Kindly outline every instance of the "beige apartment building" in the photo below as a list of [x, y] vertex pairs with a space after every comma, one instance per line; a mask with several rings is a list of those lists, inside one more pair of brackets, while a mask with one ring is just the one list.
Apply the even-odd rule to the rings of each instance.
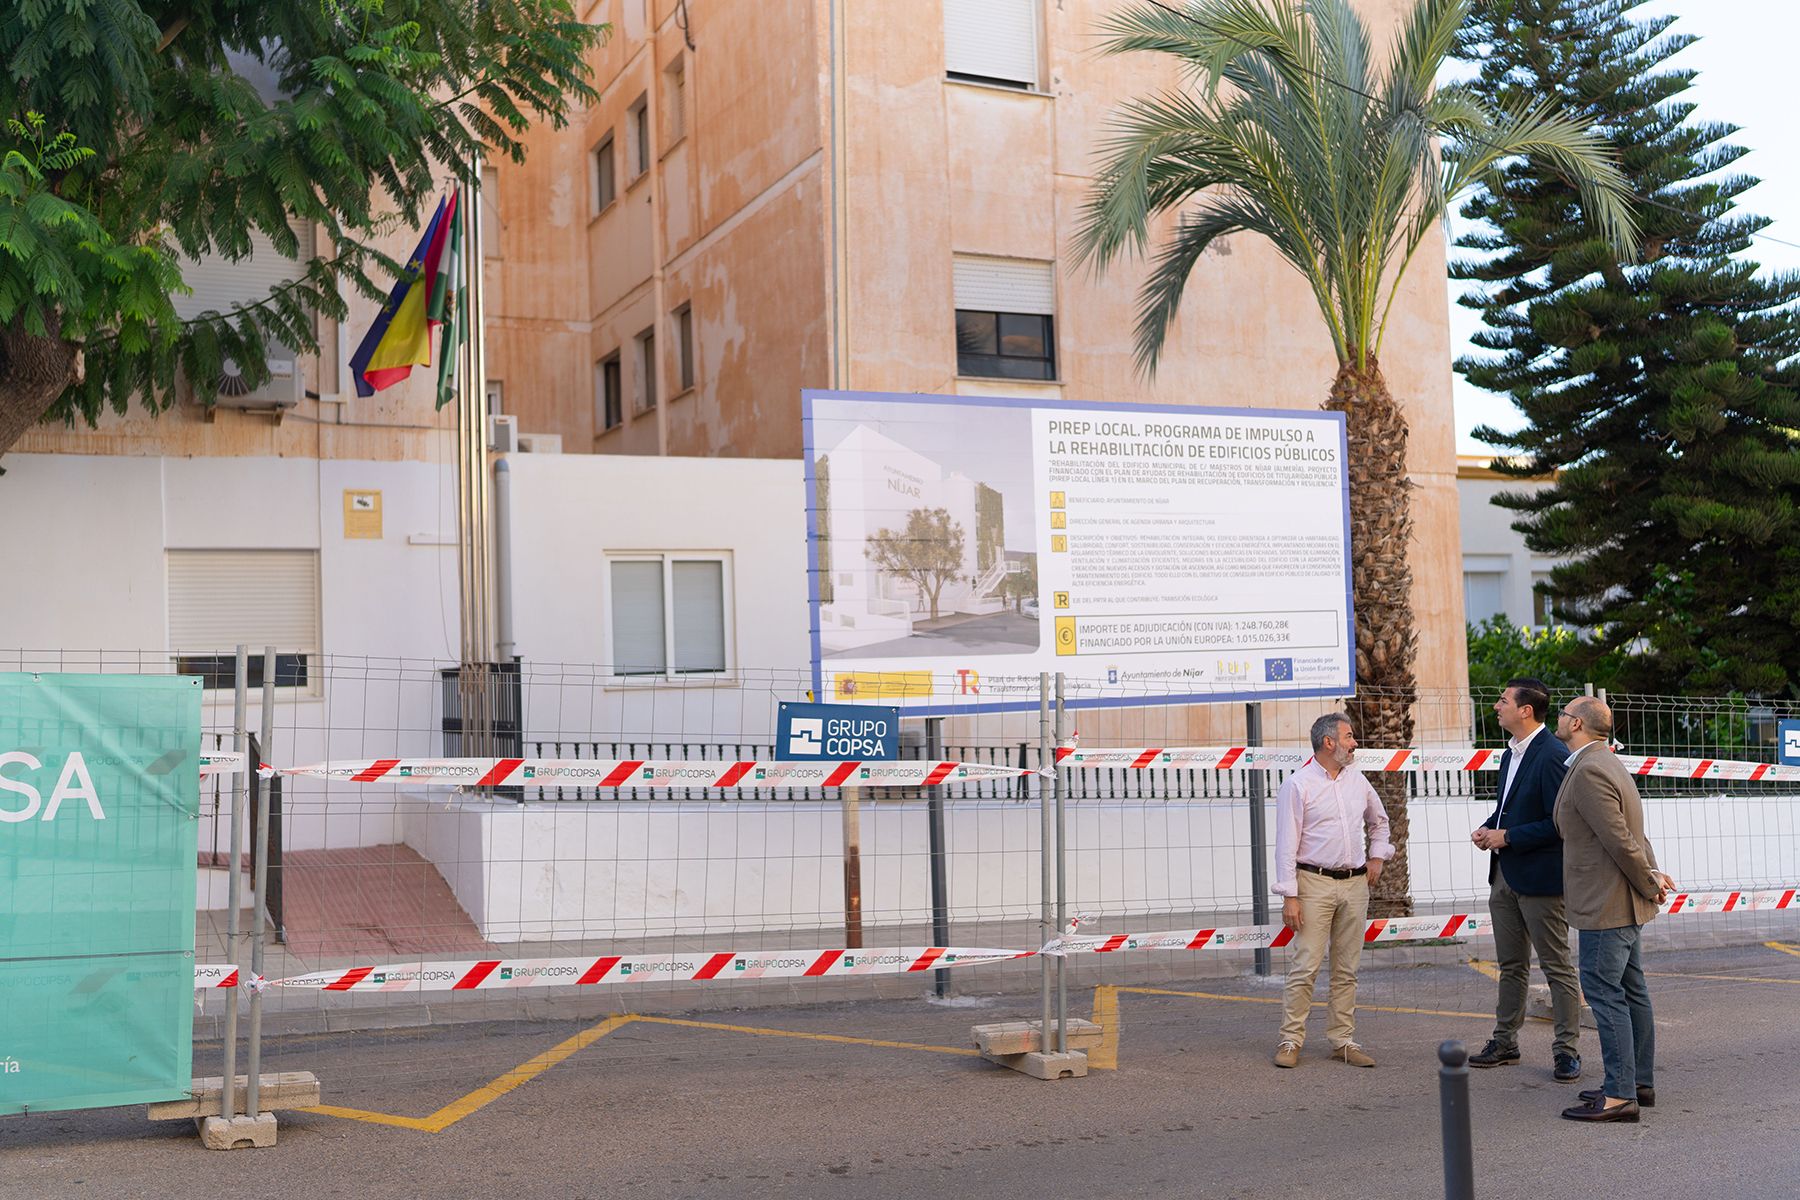
[[[1118, 0], [596, 0], [582, 14], [615, 30], [595, 62], [600, 101], [563, 131], [540, 130], [525, 165], [500, 164], [492, 194], [500, 253], [490, 261], [490, 376], [521, 431], [559, 434], [564, 452], [685, 456], [797, 457], [801, 451], [800, 390], [812, 387], [1235, 406], [1318, 407], [1335, 370], [1330, 347], [1303, 281], [1254, 238], [1230, 238], [1199, 264], [1157, 377], [1146, 381], [1133, 368], [1131, 322], [1143, 264], [1122, 264], [1100, 279], [1073, 261], [1076, 234], [1108, 116], [1123, 99], [1180, 81], [1151, 56], [1103, 57], [1094, 51], [1099, 20]], [[1466, 677], [1443, 247], [1432, 242], [1418, 254], [1383, 361], [1411, 417], [1421, 684], [1463, 687]], [[1364, 7], [1384, 35], [1408, 0], [1365, 0]]]
[[[1146, 381], [1133, 368], [1132, 322], [1143, 263], [1124, 262], [1101, 278], [1074, 263], [1074, 239], [1108, 116], [1124, 99], [1181, 81], [1152, 57], [1097, 55], [1096, 27], [1118, 0], [576, 0], [579, 16], [614, 28], [592, 60], [600, 99], [563, 129], [538, 128], [526, 163], [498, 162], [485, 173], [484, 229], [489, 397], [533, 446], [577, 454], [794, 460], [802, 451], [800, 392], [805, 387], [1231, 406], [1317, 408], [1335, 372], [1329, 344], [1303, 282], [1253, 237], [1230, 238], [1198, 264], [1157, 377]], [[417, 515], [398, 525], [399, 483], [386, 484], [391, 529], [418, 557], [440, 543], [454, 447], [450, 414], [433, 411], [432, 370], [366, 400], [354, 396], [346, 363], [375, 306], [350, 296], [350, 320], [322, 323], [320, 355], [296, 357], [283, 396], [182, 403], [155, 418], [137, 409], [90, 430], [40, 426], [8, 457], [66, 456], [56, 485], [82, 497], [118, 494], [103, 464], [157, 458], [163, 483], [146, 476], [144, 496], [173, 496], [178, 474], [212, 463], [208, 478], [263, 479], [270, 463], [307, 464], [320, 530], [337, 537], [332, 463], [353, 487], [375, 488], [373, 463], [424, 471], [404, 488]], [[1383, 367], [1411, 417], [1421, 686], [1467, 686], [1443, 245], [1431, 242], [1418, 255], [1388, 338]], [[220, 307], [266, 294], [274, 264], [207, 264], [192, 273], [195, 306]], [[209, 525], [190, 536], [164, 521], [163, 545], [273, 544], [262, 531], [213, 532], [236, 507], [198, 501]], [[1361, 0], [1382, 38], [1411, 0]], [[325, 534], [298, 528], [288, 540], [310, 546]], [[391, 240], [399, 253], [417, 237], [404, 230]]]

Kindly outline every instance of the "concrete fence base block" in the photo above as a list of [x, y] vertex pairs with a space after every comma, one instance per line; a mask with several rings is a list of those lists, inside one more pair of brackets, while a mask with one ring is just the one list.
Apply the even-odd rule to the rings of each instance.
[[210, 1150], [233, 1150], [241, 1147], [264, 1148], [276, 1146], [277, 1124], [274, 1114], [266, 1112], [256, 1116], [238, 1116], [229, 1119], [217, 1116], [198, 1118], [196, 1122], [203, 1145]]
[[1038, 1021], [1016, 1021], [975, 1026], [972, 1030], [973, 1040], [982, 1057], [989, 1061], [1038, 1079], [1053, 1080], [1084, 1077], [1088, 1074], [1087, 1052], [1099, 1047], [1104, 1032], [1097, 1023], [1071, 1018], [1068, 1022], [1068, 1053], [1042, 1052], [1042, 1023]]
[[[322, 1101], [319, 1080], [312, 1072], [262, 1073], [259, 1082], [259, 1107], [265, 1112], [314, 1106]], [[152, 1120], [202, 1119], [220, 1113], [223, 1077], [202, 1077], [193, 1079], [188, 1099], [151, 1103], [147, 1108], [147, 1117]], [[240, 1074], [236, 1078], [234, 1110], [246, 1109], [248, 1076]]]
[[[1031, 1020], [978, 1025], [971, 1028], [974, 1044], [984, 1057], [1019, 1055], [1042, 1050], [1041, 1021]], [[1103, 1034], [1102, 1027], [1091, 1021], [1072, 1018], [1068, 1021], [1068, 1046], [1071, 1051], [1089, 1051], [1099, 1048]], [[1055, 1042], [1057, 1027], [1053, 1021], [1051, 1030], [1052, 1044]]]
[[[1534, 984], [1529, 987], [1526, 1008], [1526, 1015], [1531, 1018], [1546, 1020], [1554, 1020], [1554, 1009], [1551, 994], [1547, 984]], [[1579, 1021], [1580, 1026], [1589, 1029], [1598, 1029], [1592, 1009], [1584, 1000], [1581, 1006]]]
[[1065, 1053], [1031, 1051], [1023, 1054], [1003, 1055], [983, 1054], [986, 1060], [1041, 1080], [1055, 1080], [1085, 1077], [1088, 1073], [1087, 1054], [1078, 1050]]

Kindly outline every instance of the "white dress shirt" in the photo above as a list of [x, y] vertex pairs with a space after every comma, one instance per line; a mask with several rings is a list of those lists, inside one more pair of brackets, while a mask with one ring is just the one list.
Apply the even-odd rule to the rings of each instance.
[[1512, 781], [1516, 775], [1526, 748], [1534, 738], [1543, 732], [1545, 725], [1539, 724], [1535, 730], [1522, 739], [1514, 738], [1509, 740], [1509, 749], [1511, 753], [1506, 772], [1503, 778], [1500, 793], [1499, 813], [1503, 814], [1506, 800], [1509, 794]]
[[[1346, 766], [1333, 779], [1315, 759], [1288, 777], [1277, 797], [1275, 894], [1286, 896], [1298, 896], [1297, 863], [1304, 862], [1318, 867], [1345, 869], [1364, 866], [1370, 857], [1386, 860], [1394, 856], [1388, 817], [1377, 793], [1358, 769]], [[1368, 848], [1365, 853], [1365, 826]]]

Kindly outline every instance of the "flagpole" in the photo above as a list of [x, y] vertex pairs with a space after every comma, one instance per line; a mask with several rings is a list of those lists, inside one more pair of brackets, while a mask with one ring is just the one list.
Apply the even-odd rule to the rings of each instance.
[[462, 224], [464, 255], [460, 319], [466, 322], [467, 335], [458, 348], [458, 427], [459, 577], [462, 606], [462, 638], [459, 677], [463, 754], [480, 757], [491, 754], [492, 703], [488, 676], [493, 657], [491, 608], [490, 527], [490, 487], [488, 470], [485, 332], [485, 298], [483, 286], [481, 163], [478, 155], [471, 164], [470, 179], [464, 186], [456, 217]]

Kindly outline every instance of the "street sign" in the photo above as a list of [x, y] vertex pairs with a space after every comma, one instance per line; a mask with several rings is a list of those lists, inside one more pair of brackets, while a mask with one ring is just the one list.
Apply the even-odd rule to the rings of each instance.
[[899, 709], [858, 705], [838, 705], [783, 702], [779, 704], [776, 756], [786, 761], [874, 761], [899, 759]]
[[1779, 721], [1779, 762], [1784, 765], [1800, 765], [1800, 720], [1789, 719]]

